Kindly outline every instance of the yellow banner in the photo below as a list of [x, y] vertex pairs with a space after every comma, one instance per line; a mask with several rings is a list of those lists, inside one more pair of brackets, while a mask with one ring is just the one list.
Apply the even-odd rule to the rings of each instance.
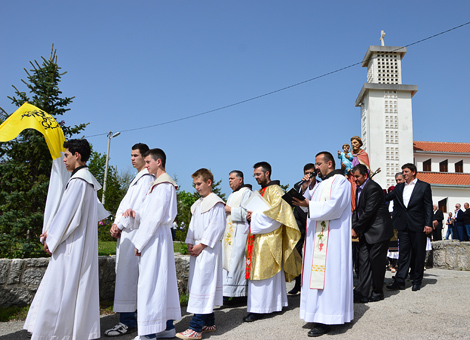
[[7, 142], [17, 137], [24, 129], [34, 129], [42, 133], [44, 136], [53, 160], [61, 157], [61, 152], [65, 151], [63, 146], [65, 139], [62, 129], [55, 119], [49, 114], [42, 110], [30, 104], [24, 103], [19, 109], [9, 116], [7, 120], [2, 124], [0, 126], [0, 142]]

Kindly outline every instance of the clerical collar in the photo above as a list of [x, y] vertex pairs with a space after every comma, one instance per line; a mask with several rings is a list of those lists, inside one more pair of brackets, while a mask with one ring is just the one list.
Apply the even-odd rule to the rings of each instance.
[[241, 185], [235, 190], [232, 192], [236, 192], [245, 187], [250, 188], [248, 189], [252, 190], [252, 185], [250, 184], [243, 184]]
[[328, 174], [322, 179], [323, 181], [326, 180], [331, 177], [335, 175], [340, 174], [342, 175], [343, 173], [343, 171], [339, 169], [335, 169], [337, 170], [334, 170]]
[[74, 169], [74, 170], [71, 175], [72, 176], [77, 173], [80, 169], [84, 168], [88, 168], [87, 167], [85, 164], [84, 166], [80, 166]]
[[269, 186], [274, 185], [280, 185], [280, 181], [278, 180], [274, 180], [272, 181], [271, 181], [264, 186], [261, 186], [262, 188], [263, 189]]

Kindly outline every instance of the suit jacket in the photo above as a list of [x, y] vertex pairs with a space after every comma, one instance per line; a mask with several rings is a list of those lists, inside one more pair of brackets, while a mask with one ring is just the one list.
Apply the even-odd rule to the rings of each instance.
[[437, 224], [436, 229], [442, 229], [442, 222], [444, 218], [443, 212], [442, 211], [438, 209], [436, 212], [433, 212], [433, 221], [438, 221], [438, 226]]
[[403, 194], [405, 183], [398, 183], [393, 191], [386, 195], [386, 199], [390, 200], [393, 199], [394, 203], [393, 216], [392, 220], [395, 229], [402, 231], [408, 229], [415, 232], [424, 232], [424, 227], [428, 226], [432, 228], [433, 213], [431, 188], [429, 184], [418, 179], [409, 201], [408, 207], [404, 207]]
[[464, 225], [470, 225], [470, 208], [468, 209], [466, 209], [464, 213]]
[[352, 227], [360, 237], [364, 237], [367, 243], [372, 244], [388, 240], [393, 236], [393, 228], [388, 208], [385, 202], [385, 197], [381, 186], [372, 180], [368, 180], [365, 185], [360, 195], [359, 200], [357, 198], [357, 190], [355, 199], [356, 205], [352, 219]]
[[464, 226], [464, 219], [465, 215], [463, 211], [460, 209], [455, 213], [455, 217], [454, 226]]

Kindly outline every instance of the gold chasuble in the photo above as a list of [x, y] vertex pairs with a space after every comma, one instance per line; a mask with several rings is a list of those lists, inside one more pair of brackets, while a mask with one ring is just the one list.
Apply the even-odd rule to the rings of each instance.
[[283, 268], [287, 282], [289, 282], [301, 273], [302, 265], [302, 260], [295, 246], [301, 236], [292, 209], [289, 204], [282, 199], [284, 193], [279, 185], [277, 185], [278, 181], [273, 181], [259, 191], [262, 196], [272, 207], [263, 213], [270, 218], [278, 222], [282, 225], [271, 233], [252, 235], [250, 231], [247, 244], [247, 255], [246, 278], [250, 280], [262, 280], [270, 278], [277, 274]]

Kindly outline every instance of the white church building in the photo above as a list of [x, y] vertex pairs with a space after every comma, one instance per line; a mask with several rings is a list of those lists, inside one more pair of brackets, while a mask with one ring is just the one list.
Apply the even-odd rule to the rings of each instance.
[[369, 155], [370, 165], [372, 172], [380, 167], [381, 171], [374, 178], [384, 189], [396, 184], [394, 177], [397, 172], [401, 172], [401, 166], [406, 163], [413, 163], [417, 166], [418, 178], [431, 184], [433, 195], [433, 201], [444, 213], [453, 212], [456, 203], [463, 204], [470, 201], [470, 143], [421, 142], [413, 140], [412, 97], [418, 92], [418, 85], [402, 84], [402, 68], [401, 62], [407, 51], [406, 47], [385, 46], [382, 38], [382, 46], [369, 46], [362, 63], [362, 67], [367, 67], [367, 82], [363, 85], [354, 105], [361, 108], [361, 136], [363, 143], [363, 148]]

